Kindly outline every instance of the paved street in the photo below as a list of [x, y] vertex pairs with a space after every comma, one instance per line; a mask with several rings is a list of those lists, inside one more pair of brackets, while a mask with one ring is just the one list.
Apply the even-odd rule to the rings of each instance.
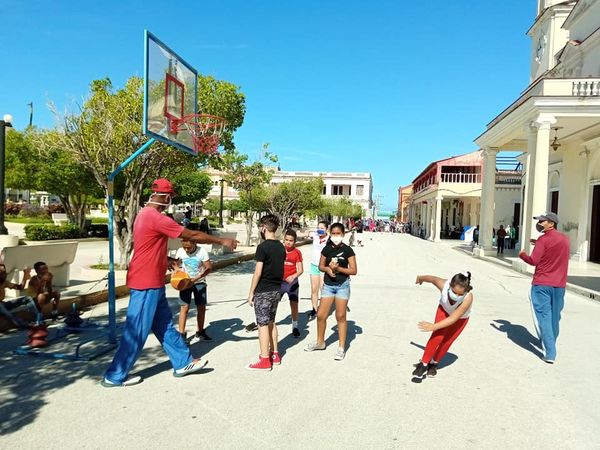
[[[167, 358], [152, 336], [134, 371], [146, 378], [142, 384], [131, 388], [103, 389], [98, 383], [111, 355], [84, 364], [13, 355], [9, 351], [24, 340], [18, 332], [0, 336], [0, 425], [2, 448], [37, 446], [49, 448], [247, 448], [600, 448], [600, 390], [596, 387], [600, 378], [599, 340], [600, 304], [567, 291], [556, 365], [550, 366], [541, 361], [527, 299], [530, 279], [511, 270], [473, 258], [451, 248], [405, 235], [366, 234], [366, 246], [356, 249], [359, 275], [353, 278], [349, 317], [349, 347], [345, 361], [333, 361], [336, 346], [333, 317], [328, 321], [328, 347], [324, 352], [306, 353], [302, 347], [316, 335], [313, 321], [297, 341], [291, 335], [288, 301], [281, 303], [278, 314], [283, 363], [270, 373], [252, 373], [243, 368], [259, 354], [256, 333], [245, 333], [243, 326], [254, 320], [249, 306], [236, 307], [247, 295], [253, 263], [240, 263], [209, 276], [208, 332], [215, 342], [193, 344], [193, 352], [210, 360], [204, 373], [180, 379], [173, 378]], [[426, 272], [446, 277], [463, 270], [472, 271], [475, 301], [471, 320], [442, 363], [437, 377], [418, 383], [411, 382], [412, 364], [418, 360], [429, 335], [417, 330], [417, 321], [433, 319], [439, 293], [432, 286], [415, 286], [415, 275]], [[307, 274], [301, 277], [301, 312], [309, 309], [309, 280]], [[100, 319], [106, 317], [106, 305], [99, 305], [88, 314]], [[177, 308], [176, 293], [169, 288], [173, 309]], [[128, 301], [118, 300], [121, 314]], [[309, 259], [310, 246], [301, 249]]]

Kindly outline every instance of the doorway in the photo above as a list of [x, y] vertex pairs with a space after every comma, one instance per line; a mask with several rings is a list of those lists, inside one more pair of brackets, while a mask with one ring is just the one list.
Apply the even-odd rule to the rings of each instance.
[[593, 194], [591, 215], [590, 234], [590, 238], [589, 259], [591, 262], [600, 263], [600, 185], [595, 185], [593, 188]]

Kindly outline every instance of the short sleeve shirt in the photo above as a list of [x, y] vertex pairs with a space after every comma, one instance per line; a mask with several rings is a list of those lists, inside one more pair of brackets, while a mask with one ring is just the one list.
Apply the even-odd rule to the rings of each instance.
[[281, 287], [284, 271], [284, 265], [286, 257], [286, 252], [282, 243], [276, 240], [268, 239], [257, 246], [255, 257], [255, 261], [264, 263], [260, 279], [255, 290], [255, 293], [274, 291], [278, 291]]
[[[204, 269], [203, 264], [204, 262], [209, 260], [209, 255], [203, 247], [197, 246], [196, 250], [190, 254], [183, 248], [179, 248], [176, 253], [175, 258], [182, 260], [182, 268], [191, 278], [195, 278], [199, 276]], [[202, 283], [206, 282], [206, 277], [202, 277], [196, 283]]]
[[[344, 268], [348, 268], [349, 264], [349, 258], [355, 256], [353, 249], [347, 245], [343, 243], [339, 246], [335, 246], [330, 242], [322, 249], [321, 255], [325, 257], [325, 264], [327, 267], [333, 258], [337, 258], [337, 261], [340, 267]], [[349, 276], [338, 272], [334, 278], [325, 273], [324, 278], [324, 283], [330, 285], [340, 285], [350, 278]]]
[[303, 261], [302, 253], [296, 248], [294, 248], [290, 251], [286, 251], [286, 255], [284, 267], [284, 276], [283, 274], [284, 281], [288, 277], [296, 273], [297, 267], [297, 263]]
[[136, 217], [133, 229], [133, 254], [127, 275], [127, 284], [129, 288], [140, 290], [162, 288], [165, 284], [165, 276], [168, 265], [167, 250], [169, 238], [176, 238], [180, 236], [184, 228], [168, 217], [160, 213], [157, 209], [150, 207], [143, 207]]

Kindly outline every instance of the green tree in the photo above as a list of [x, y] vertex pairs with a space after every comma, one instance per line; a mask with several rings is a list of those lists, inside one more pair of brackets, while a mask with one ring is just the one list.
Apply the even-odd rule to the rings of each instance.
[[42, 163], [37, 174], [37, 189], [50, 192], [58, 196], [70, 221], [82, 230], [85, 228], [86, 214], [90, 201], [103, 195], [100, 185], [94, 180], [92, 172], [75, 159], [72, 153], [57, 145], [59, 141], [55, 131], [46, 131], [38, 132], [31, 130], [32, 140], [36, 145]]
[[39, 158], [35, 153], [31, 147], [31, 143], [28, 139], [25, 133], [9, 128], [6, 134], [5, 173], [5, 185], [7, 188], [20, 189], [36, 189], [37, 171], [40, 163]]
[[211, 215], [215, 216], [219, 213], [220, 209], [220, 199], [210, 198], [205, 201], [203, 205], [203, 209], [208, 210]]
[[257, 211], [265, 210], [265, 187], [270, 181], [272, 174], [272, 170], [267, 163], [273, 164], [277, 162], [277, 157], [268, 151], [269, 143], [263, 145], [261, 153], [258, 160], [250, 164], [248, 163], [249, 157], [236, 151], [228, 152], [222, 155], [220, 163], [222, 168], [226, 174], [224, 178], [232, 187], [238, 191], [242, 200], [247, 204], [248, 208], [246, 214], [246, 246], [250, 246], [253, 225], [255, 216]]
[[363, 213], [361, 205], [353, 202], [346, 197], [337, 197], [335, 198], [328, 198], [324, 199], [322, 206], [315, 211], [316, 215], [322, 217], [328, 217], [329, 219], [342, 220], [346, 218], [351, 218], [362, 217]]
[[166, 175], [174, 184], [177, 195], [174, 199], [179, 203], [182, 202], [193, 203], [202, 202], [208, 195], [212, 189], [213, 183], [210, 177], [206, 173], [196, 169], [191, 171], [176, 171], [171, 176], [170, 172]]
[[321, 195], [324, 186], [322, 178], [309, 180], [297, 179], [283, 183], [269, 186], [266, 191], [266, 196], [264, 204], [267, 211], [277, 216], [283, 228], [294, 215], [302, 215], [307, 211], [314, 210], [320, 207], [323, 202]]
[[238, 213], [247, 213], [248, 209], [249, 209], [248, 205], [244, 200], [240, 199], [234, 199], [227, 202], [227, 208], [230, 212], [230, 216], [233, 217]]
[[[108, 195], [108, 176], [117, 166], [149, 140], [141, 132], [143, 105], [142, 80], [132, 76], [121, 89], [115, 90], [109, 79], [96, 80], [91, 83], [91, 94], [76, 113], [64, 115], [57, 114], [63, 124], [60, 131], [62, 147], [72, 153], [77, 160], [90, 170], [104, 191]], [[204, 155], [193, 157], [161, 143], [157, 142], [140, 157], [133, 161], [117, 178], [115, 193], [115, 233], [120, 249], [122, 265], [128, 265], [133, 247], [132, 231], [134, 221], [141, 204], [143, 189], [149, 185], [153, 179], [167, 173], [170, 168], [178, 168], [181, 172], [192, 171], [200, 165], [212, 165], [217, 158]], [[230, 104], [228, 108], [216, 112], [223, 115], [227, 122], [226, 132], [231, 135], [243, 121], [245, 110], [244, 97], [235, 86], [225, 82], [214, 80], [209, 85], [209, 92], [199, 91], [199, 98], [206, 100], [215, 96], [229, 100], [234, 97], [237, 101]], [[222, 90], [227, 93], [220, 97]], [[213, 104], [220, 103], [216, 99]]]

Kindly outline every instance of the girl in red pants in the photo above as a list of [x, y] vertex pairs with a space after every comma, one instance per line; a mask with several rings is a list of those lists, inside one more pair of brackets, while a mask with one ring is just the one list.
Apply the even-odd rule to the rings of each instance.
[[437, 365], [445, 355], [454, 341], [462, 332], [468, 321], [473, 300], [470, 271], [456, 274], [449, 280], [430, 275], [418, 275], [415, 283], [421, 285], [424, 281], [434, 285], [440, 290], [441, 295], [435, 318], [435, 323], [423, 321], [418, 323], [419, 330], [426, 332], [433, 332], [425, 348], [424, 354], [413, 372], [413, 376], [421, 379], [426, 376], [435, 377], [437, 373]]

